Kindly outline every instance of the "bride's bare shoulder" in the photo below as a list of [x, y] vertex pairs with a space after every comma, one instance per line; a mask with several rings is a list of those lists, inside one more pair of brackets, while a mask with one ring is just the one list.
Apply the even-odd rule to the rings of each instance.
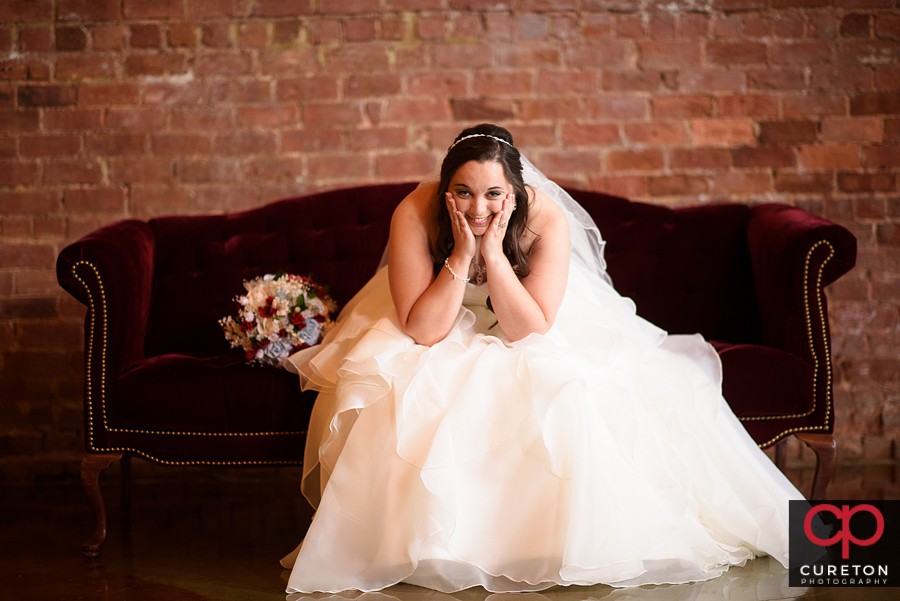
[[391, 224], [391, 238], [414, 239], [426, 242], [433, 234], [435, 217], [434, 212], [433, 199], [436, 194], [438, 183], [420, 185], [403, 199], [393, 213]]
[[543, 192], [530, 186], [525, 186], [529, 193], [529, 222], [532, 228], [536, 231], [541, 228], [554, 228], [565, 221], [565, 215], [559, 206]]
[[402, 200], [395, 210], [394, 215], [405, 219], [414, 219], [425, 223], [430, 221], [431, 212], [433, 209], [433, 199], [437, 189], [438, 183], [430, 183], [419, 186]]

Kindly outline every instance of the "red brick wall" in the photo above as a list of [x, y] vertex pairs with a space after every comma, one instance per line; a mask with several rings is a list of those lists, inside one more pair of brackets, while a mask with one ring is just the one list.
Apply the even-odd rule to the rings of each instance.
[[838, 432], [841, 460], [891, 459], [900, 436], [900, 196], [897, 189], [900, 166], [900, 10], [889, 0], [98, 0], [0, 0], [0, 479], [69, 475], [81, 452], [82, 308], [58, 289], [53, 270], [56, 254], [70, 241], [112, 220], [177, 212], [229, 211], [251, 207], [283, 196], [358, 183], [413, 180], [430, 170], [461, 126], [488, 119], [507, 125], [540, 168], [566, 183], [663, 204], [775, 201], [796, 204], [843, 224], [859, 237], [859, 266], [829, 291], [833, 319]]

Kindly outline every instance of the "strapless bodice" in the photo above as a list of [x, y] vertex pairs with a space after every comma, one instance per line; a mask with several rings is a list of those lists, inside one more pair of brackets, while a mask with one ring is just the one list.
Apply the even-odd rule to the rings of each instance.
[[488, 286], [486, 282], [479, 285], [470, 282], [466, 284], [465, 294], [463, 300], [463, 305], [470, 309], [474, 307], [487, 307], [486, 302], [489, 294], [488, 290]]

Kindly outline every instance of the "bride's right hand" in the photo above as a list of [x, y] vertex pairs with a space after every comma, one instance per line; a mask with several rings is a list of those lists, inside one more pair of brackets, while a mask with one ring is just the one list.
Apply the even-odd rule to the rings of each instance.
[[447, 207], [450, 218], [454, 240], [454, 246], [453, 255], [459, 254], [461, 259], [466, 261], [466, 265], [474, 257], [476, 250], [476, 242], [475, 237], [464, 215], [457, 208], [454, 198], [450, 192], [446, 192], [446, 199]]

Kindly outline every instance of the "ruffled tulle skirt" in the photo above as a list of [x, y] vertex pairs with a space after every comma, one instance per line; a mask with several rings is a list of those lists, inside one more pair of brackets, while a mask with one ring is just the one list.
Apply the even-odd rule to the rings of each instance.
[[448, 592], [479, 585], [490, 591], [534, 591], [557, 585], [604, 583], [619, 587], [706, 580], [763, 553], [788, 564], [788, 500], [803, 498], [746, 433], [721, 396], [721, 368], [715, 351], [699, 336], [671, 336], [635, 315], [634, 303], [576, 265], [571, 266], [566, 294], [552, 330], [510, 343], [486, 305], [487, 286], [470, 286], [450, 336], [431, 347], [417, 345], [399, 326], [391, 300], [386, 269], [379, 272], [348, 305], [323, 344], [291, 357], [288, 368], [300, 371], [304, 386], [320, 391], [311, 419], [306, 449], [303, 492], [318, 509], [302, 545], [284, 561], [293, 567], [287, 592], [378, 590], [402, 581]]

